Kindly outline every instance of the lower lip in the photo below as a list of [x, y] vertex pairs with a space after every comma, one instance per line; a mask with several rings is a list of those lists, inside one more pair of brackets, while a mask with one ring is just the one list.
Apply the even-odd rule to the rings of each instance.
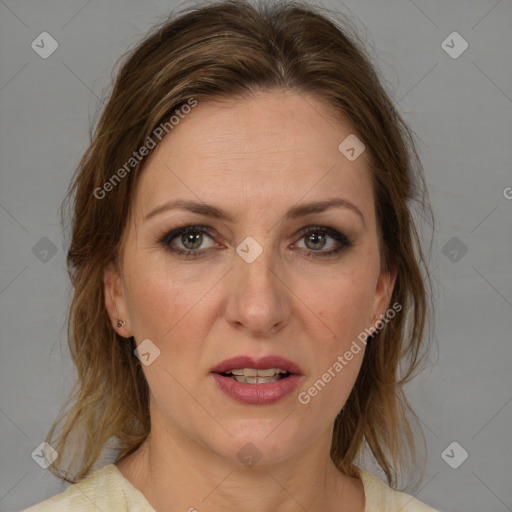
[[242, 403], [256, 405], [262, 405], [274, 403], [280, 400], [293, 391], [297, 386], [302, 377], [301, 375], [290, 375], [289, 377], [280, 379], [274, 382], [262, 384], [251, 384], [241, 383], [232, 378], [216, 373], [211, 373], [220, 389], [234, 400]]

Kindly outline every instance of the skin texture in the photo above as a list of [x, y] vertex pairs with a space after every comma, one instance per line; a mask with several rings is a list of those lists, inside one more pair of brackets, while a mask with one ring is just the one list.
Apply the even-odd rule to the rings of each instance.
[[[106, 305], [115, 329], [124, 337], [134, 336], [137, 343], [149, 338], [161, 353], [144, 371], [150, 388], [151, 435], [139, 450], [118, 464], [120, 470], [145, 496], [157, 511], [174, 509], [271, 511], [314, 510], [362, 512], [365, 504], [362, 483], [337, 471], [329, 456], [333, 424], [354, 385], [364, 354], [364, 347], [306, 406], [298, 401], [297, 394], [310, 388], [349, 348], [353, 340], [387, 310], [397, 272], [381, 272], [374, 200], [368, 168], [368, 150], [351, 163], [337, 148], [352, 131], [334, 120], [328, 107], [312, 95], [277, 90], [256, 92], [251, 98], [199, 103], [151, 153], [137, 188], [133, 214], [126, 229], [120, 271], [112, 265], [104, 270]], [[249, 405], [236, 402], [219, 390], [209, 373], [213, 365], [237, 355], [253, 356], [280, 355], [300, 365], [303, 376], [297, 390], [276, 403], [267, 405]], [[213, 236], [203, 234], [200, 257], [175, 255], [158, 242], [173, 229], [189, 225], [210, 226]], [[235, 217], [231, 223], [181, 210], [163, 211], [144, 221], [148, 212], [176, 197], [215, 205]], [[289, 221], [284, 215], [292, 206], [338, 197], [359, 208], [362, 217], [351, 208], [333, 208]], [[300, 230], [314, 225], [330, 227], [345, 234], [354, 245], [332, 256], [314, 257], [340, 245], [331, 237], [311, 242]], [[238, 245], [251, 235], [264, 251], [250, 264], [235, 252]], [[261, 457], [254, 467], [245, 467], [236, 454], [248, 443], [253, 443]], [[178, 236], [172, 245], [182, 249], [194, 247]], [[119, 317], [127, 322], [121, 329], [115, 325]]]

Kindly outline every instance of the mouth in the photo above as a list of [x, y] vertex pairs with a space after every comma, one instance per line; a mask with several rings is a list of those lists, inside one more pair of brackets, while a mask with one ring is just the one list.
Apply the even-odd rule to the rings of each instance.
[[278, 356], [269, 356], [258, 359], [242, 356], [229, 359], [212, 368], [211, 374], [220, 390], [237, 402], [255, 405], [264, 405], [276, 402], [288, 395], [295, 389], [303, 377], [301, 369], [297, 364]]
[[232, 370], [220, 373], [220, 375], [233, 379], [240, 383], [256, 385], [261, 384], [265, 384], [275, 382], [282, 379], [290, 377], [290, 372], [278, 368], [260, 369], [245, 368], [241, 369], [232, 369]]

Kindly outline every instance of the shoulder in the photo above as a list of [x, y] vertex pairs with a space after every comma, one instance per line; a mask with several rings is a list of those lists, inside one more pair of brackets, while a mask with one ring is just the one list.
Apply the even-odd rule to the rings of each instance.
[[23, 512], [62, 512], [66, 511], [81, 512], [96, 512], [100, 510], [114, 510], [118, 512], [154, 512], [154, 510], [145, 499], [143, 495], [126, 481], [115, 465], [110, 464], [96, 471], [77, 484], [71, 485], [64, 491], [34, 505], [24, 510]]
[[360, 475], [363, 482], [366, 499], [365, 512], [441, 512], [422, 502], [410, 495], [393, 489], [387, 485], [381, 480], [372, 474], [360, 469], [359, 468]]

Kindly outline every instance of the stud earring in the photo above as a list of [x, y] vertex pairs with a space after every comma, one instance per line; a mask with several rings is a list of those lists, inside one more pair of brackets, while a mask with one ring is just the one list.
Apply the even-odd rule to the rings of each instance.
[[117, 322], [117, 327], [119, 328], [123, 327], [126, 323], [124, 320], [118, 319]]

